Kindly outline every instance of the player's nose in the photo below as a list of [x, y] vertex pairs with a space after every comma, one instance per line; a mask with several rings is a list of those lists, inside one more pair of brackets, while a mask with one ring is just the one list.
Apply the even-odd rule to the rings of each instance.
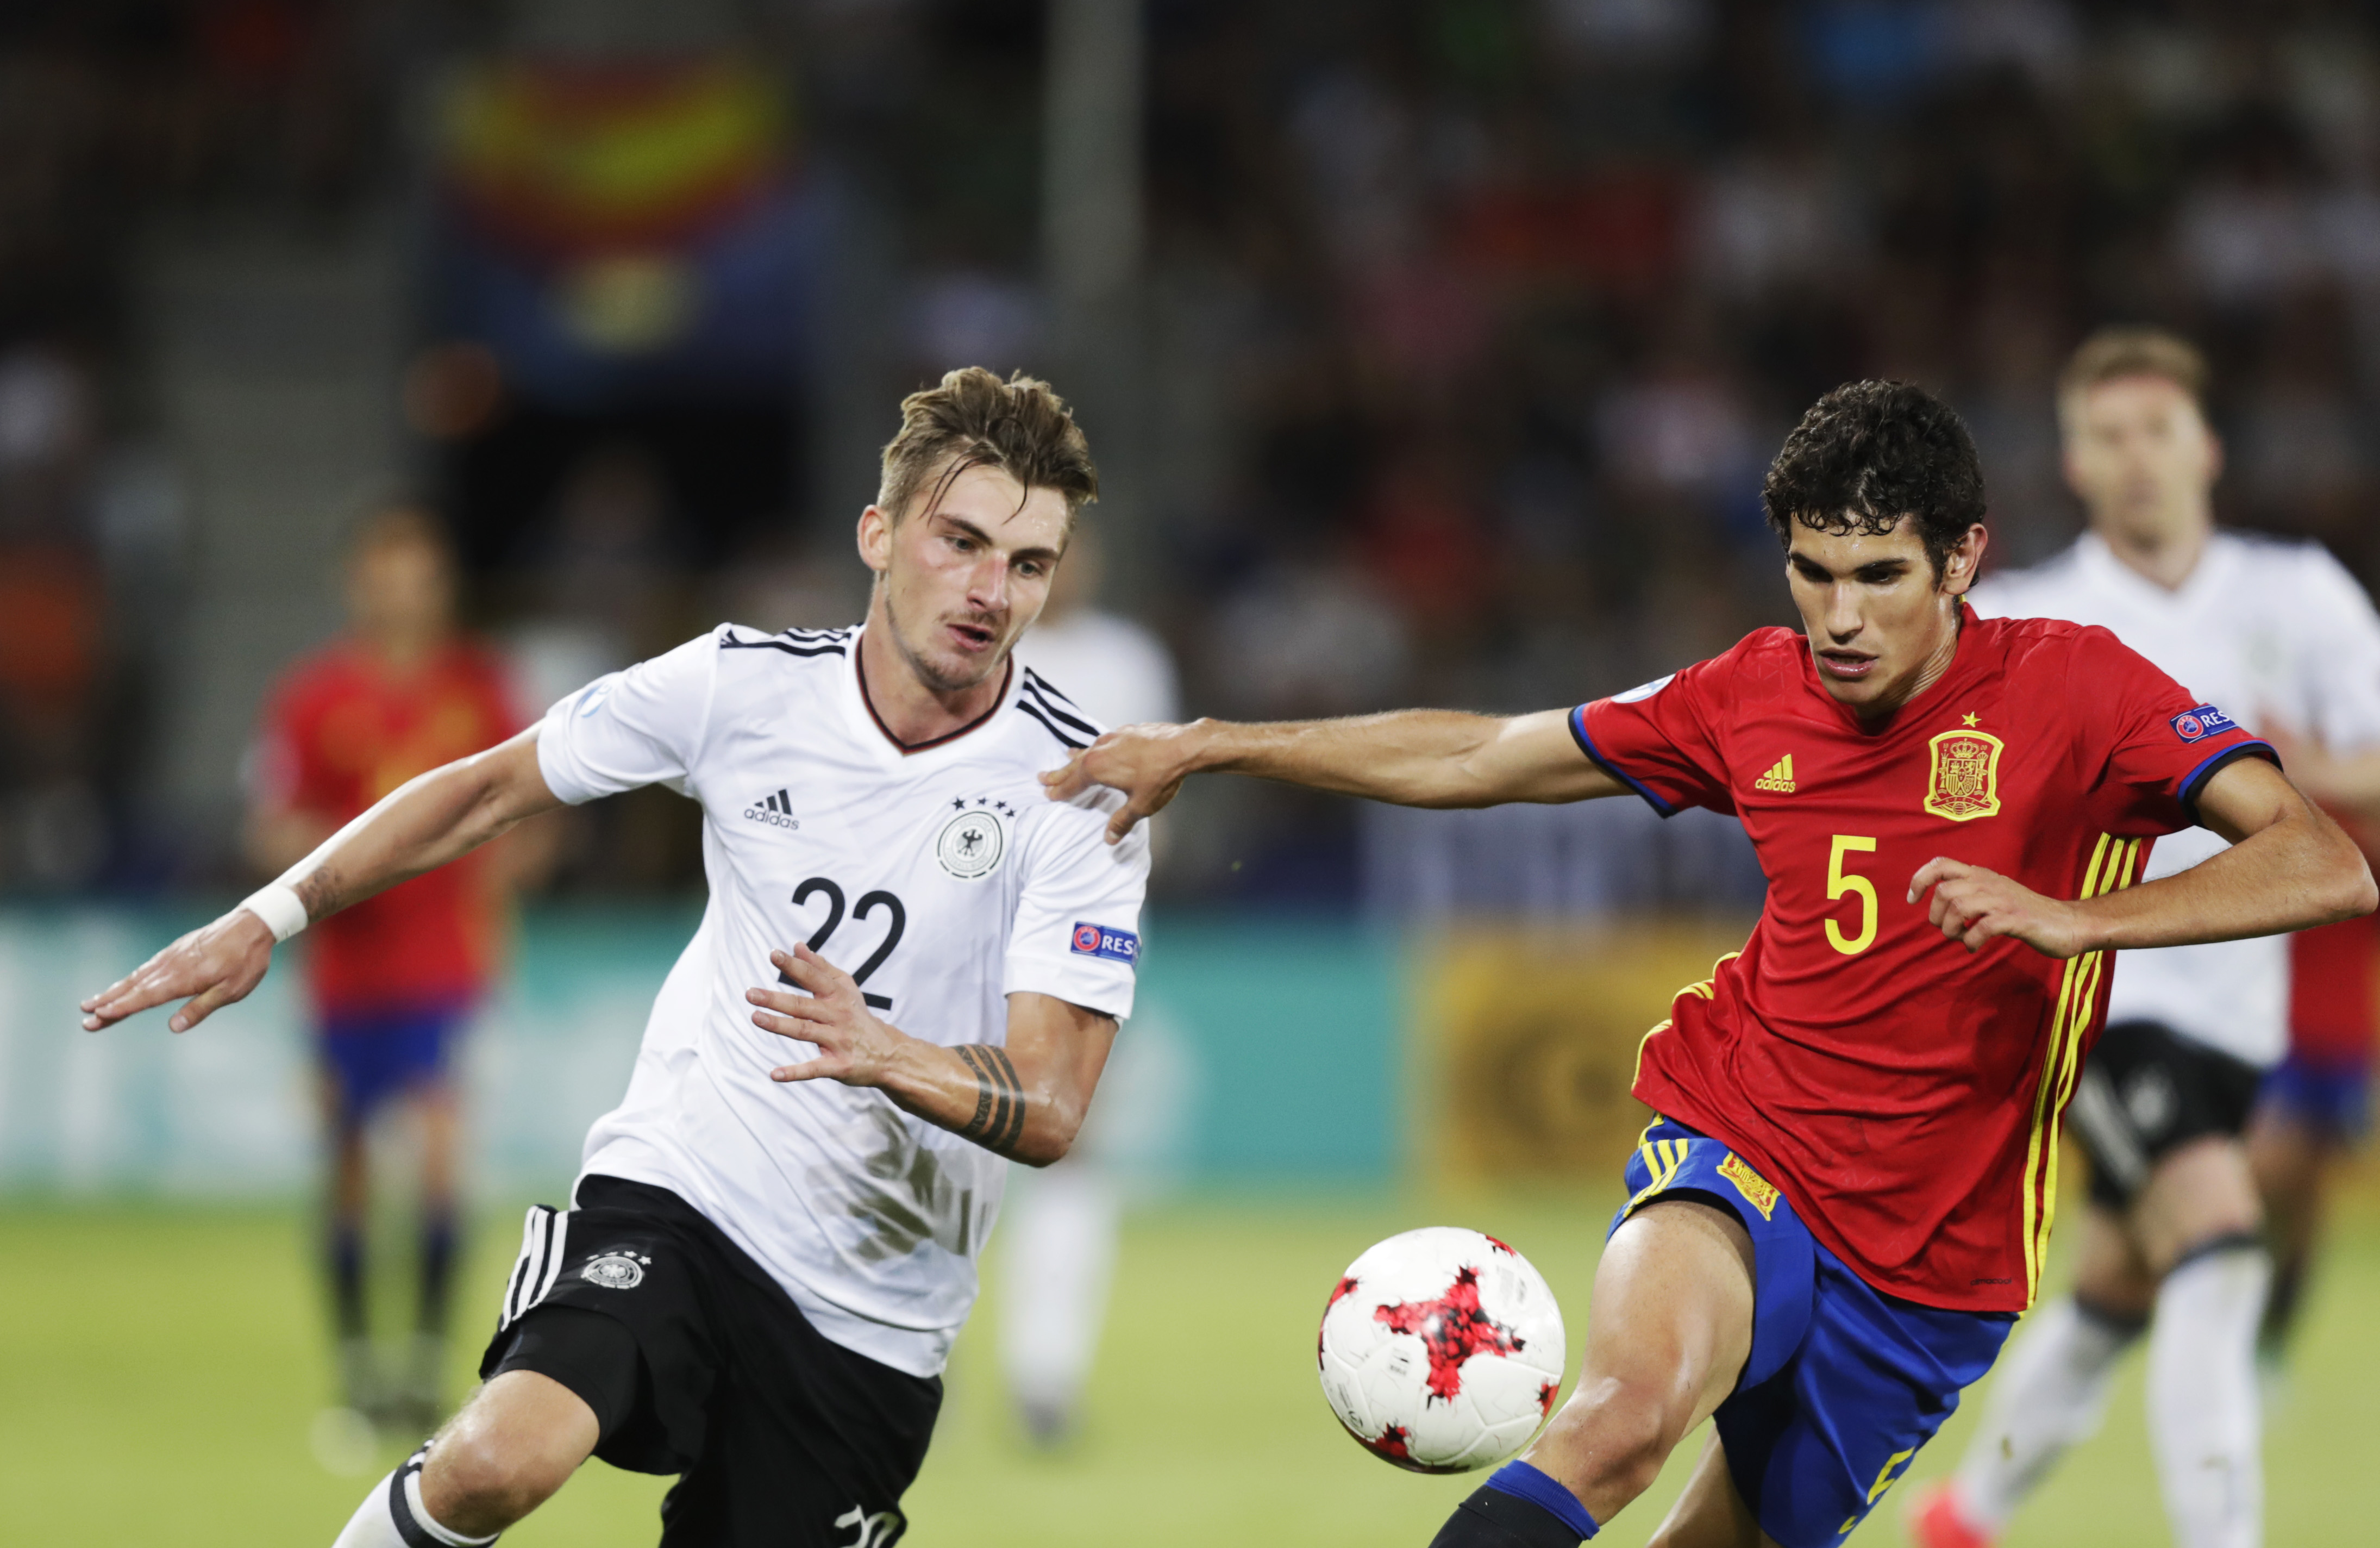
[[1010, 571], [1004, 559], [993, 555], [977, 566], [970, 579], [969, 601], [978, 611], [996, 612], [1004, 610], [1008, 603]]

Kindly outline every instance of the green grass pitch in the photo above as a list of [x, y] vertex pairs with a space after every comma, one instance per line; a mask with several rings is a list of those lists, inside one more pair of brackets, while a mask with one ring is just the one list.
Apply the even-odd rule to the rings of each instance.
[[[1085, 1435], [1055, 1457], [1026, 1452], [1005, 1415], [981, 1324], [962, 1342], [936, 1446], [908, 1500], [912, 1543], [977, 1548], [1281, 1543], [1312, 1548], [1424, 1542], [1473, 1480], [1412, 1478], [1370, 1458], [1342, 1435], [1320, 1397], [1312, 1367], [1314, 1328], [1326, 1293], [1343, 1265], [1375, 1238], [1420, 1224], [1461, 1222], [1512, 1240], [1548, 1274], [1569, 1313], [1574, 1371], [1606, 1199], [1518, 1193], [1433, 1200], [1385, 1194], [1184, 1201], [1139, 1213], [1130, 1227]], [[327, 1475], [309, 1451], [308, 1424], [329, 1389], [319, 1309], [305, 1254], [306, 1222], [297, 1211], [13, 1203], [0, 1208], [0, 1533], [10, 1542], [166, 1545], [328, 1544], [369, 1481]], [[2272, 1420], [2268, 1446], [2270, 1540], [2278, 1546], [2370, 1543], [2380, 1521], [2380, 1209], [2365, 1201], [2351, 1211], [2316, 1298], [2287, 1402]], [[2143, 1432], [2135, 1359], [2104, 1435], [2073, 1457], [2019, 1520], [2009, 1548], [2166, 1543]], [[663, 1482], [592, 1465], [543, 1511], [505, 1537], [508, 1548], [651, 1544]], [[478, 1235], [465, 1306], [471, 1329], [490, 1321], [514, 1243], [513, 1215], [491, 1213]], [[1660, 1486], [1606, 1530], [1597, 1543], [1641, 1543], [1682, 1477], [1698, 1436], [1682, 1447]], [[1913, 1467], [1919, 1480], [1949, 1469], [1964, 1436], [1964, 1412]], [[1854, 1542], [1897, 1543], [1904, 1481]]]

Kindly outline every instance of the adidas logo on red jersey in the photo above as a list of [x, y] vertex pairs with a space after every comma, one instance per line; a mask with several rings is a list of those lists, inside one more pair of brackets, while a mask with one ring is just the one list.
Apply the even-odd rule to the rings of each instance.
[[1795, 789], [1792, 756], [1788, 753], [1755, 782], [1755, 789], [1790, 794]]

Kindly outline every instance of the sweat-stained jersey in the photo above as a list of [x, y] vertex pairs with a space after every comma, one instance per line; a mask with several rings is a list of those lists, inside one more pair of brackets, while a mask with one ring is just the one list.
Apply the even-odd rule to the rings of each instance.
[[[392, 676], [362, 647], [343, 640], [298, 664], [278, 684], [267, 707], [254, 772], [256, 800], [275, 811], [304, 811], [336, 827], [353, 819], [408, 780], [512, 737], [523, 724], [496, 657], [473, 644], [451, 643], [411, 673]], [[315, 923], [304, 946], [307, 979], [319, 1014], [327, 1017], [462, 1005], [481, 992], [494, 958], [503, 923], [490, 889], [483, 856], [472, 855], [403, 883]]]
[[539, 764], [552, 793], [569, 802], [661, 783], [701, 803], [709, 902], [701, 924], [657, 998], [625, 1097], [589, 1132], [582, 1170], [668, 1188], [712, 1221], [779, 1282], [821, 1335], [860, 1354], [920, 1377], [938, 1374], [978, 1292], [977, 1260], [996, 1216], [1008, 1163], [986, 1149], [904, 1112], [881, 1092], [825, 1079], [778, 1085], [769, 1072], [817, 1052], [754, 1027], [745, 992], [778, 981], [769, 953], [803, 942], [856, 977], [878, 1015], [910, 1035], [945, 1045], [1005, 1042], [1007, 994], [1036, 991], [1121, 1019], [1131, 1013], [1148, 856], [1144, 835], [1109, 847], [1104, 825], [1123, 797], [1103, 789], [1055, 803], [1037, 781], [1098, 731], [1060, 692], [1018, 664], [996, 709], [968, 730], [904, 753], [879, 724], [856, 672], [861, 629], [770, 636], [726, 627], [562, 700], [540, 727]]
[[[2216, 531], [2184, 584], [2169, 591], [2127, 567], [2097, 534], [2087, 533], [2063, 555], [2034, 569], [1994, 576], [1976, 589], [1973, 604], [1985, 616], [2039, 616], [2105, 627], [2204, 701], [2217, 703], [2251, 730], [2286, 731], [2320, 741], [2335, 755], [2380, 750], [2380, 617], [2354, 578], [2320, 544]], [[2153, 1020], [2259, 1067], [2277, 1063], [2288, 1047], [2290, 937], [2265, 937], [2124, 952], [2107, 1013], [2109, 1021]], [[2179, 872], [2228, 847], [2224, 838], [2195, 828], [2159, 847], [2145, 880]]]
[[1660, 1114], [1723, 1140], [1790, 1199], [1815, 1236], [1875, 1288], [1929, 1306], [1975, 1311], [2021, 1311], [2035, 1293], [2056, 1193], [2059, 1119], [2104, 1012], [2109, 980], [2105, 953], [2056, 961], [2006, 938], [1972, 956], [1904, 899], [1912, 874], [1937, 855], [1980, 864], [2051, 897], [2094, 897], [2136, 881], [2156, 836], [2188, 826], [2203, 784], [2233, 757], [2270, 751], [2101, 629], [2040, 620], [1982, 620], [1962, 607], [1959, 649], [1945, 676], [1882, 724], [1864, 725], [1824, 689], [1803, 637], [1779, 628], [1756, 631], [1725, 654], [1572, 714], [1583, 750], [1666, 815], [1690, 804], [1740, 816], [1770, 884], [1763, 912], [1745, 947], [1681, 994], [1641, 1049], [1633, 1091]]

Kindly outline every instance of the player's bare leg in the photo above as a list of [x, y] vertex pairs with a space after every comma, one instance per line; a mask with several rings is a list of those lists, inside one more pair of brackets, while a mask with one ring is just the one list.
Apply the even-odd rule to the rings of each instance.
[[457, 1533], [482, 1537], [505, 1530], [553, 1495], [591, 1453], [600, 1437], [596, 1415], [584, 1400], [554, 1380], [533, 1371], [513, 1370], [490, 1381], [433, 1442], [422, 1474], [422, 1495], [431, 1514]]
[[2120, 1356], [2153, 1319], [2149, 1398], [2153, 1434], [2177, 1540], [2187, 1548], [2233, 1548], [2256, 1542], [2262, 1515], [2252, 1340], [2268, 1269], [2256, 1239], [2260, 1211], [2240, 1143], [2211, 1135], [2164, 1156], [2124, 1214], [2094, 1205], [2082, 1222], [2072, 1297], [2042, 1309], [2012, 1348], [1958, 1478], [1954, 1515], [1965, 1538], [1937, 1521], [1924, 1542], [1990, 1541], [2069, 1447], [2096, 1432]]
[[2262, 1542], [2263, 1497], [2260, 1398], [2255, 1373], [2255, 1339], [2270, 1279], [2270, 1262], [2261, 1238], [2261, 1213], [2243, 1145], [2234, 1138], [2211, 1136], [2175, 1150], [2159, 1162], [2130, 1214], [2143, 1258], [2159, 1281], [2150, 1346], [2147, 1392], [2151, 1432], [2168, 1516], [2180, 1548], [2254, 1548]]
[[418, 1087], [408, 1102], [421, 1149], [417, 1317], [394, 1396], [395, 1419], [424, 1431], [436, 1422], [442, 1412], [441, 1389], [454, 1271], [459, 1250], [458, 1164], [461, 1106], [453, 1082], [442, 1079]]
[[365, 1253], [370, 1192], [369, 1160], [365, 1124], [346, 1112], [335, 1076], [325, 1073], [319, 1083], [319, 1096], [329, 1156], [323, 1249], [343, 1402], [350, 1408], [368, 1413], [378, 1408], [382, 1393], [369, 1333]]
[[2277, 1358], [2285, 1347], [2301, 1300], [2308, 1271], [2323, 1223], [2331, 1163], [2338, 1147], [2313, 1125], [2289, 1113], [2268, 1107], [2257, 1113], [2247, 1138], [2248, 1159], [2266, 1220], [2266, 1234], [2275, 1262], [2273, 1286], [2260, 1332], [2260, 1344], [2266, 1358]]
[[561, 1488], [592, 1452], [600, 1437], [599, 1420], [586, 1402], [559, 1383], [533, 1371], [513, 1370], [490, 1380], [443, 1431], [396, 1474], [374, 1486], [333, 1548], [405, 1548], [422, 1540], [457, 1545], [487, 1542], [538, 1507]]
[[[1755, 1291], [1753, 1248], [1748, 1234], [1731, 1213], [1684, 1199], [1647, 1204], [1612, 1234], [1595, 1277], [1585, 1361], [1576, 1389], [1524, 1459], [1571, 1489], [1597, 1523], [1604, 1523], [1652, 1484], [1672, 1449], [1730, 1395], [1751, 1351]], [[1663, 1542], [1753, 1544], [1758, 1536], [1726, 1535], [1725, 1511], [1743, 1513], [1730, 1486], [1722, 1498], [1665, 1524]]]
[[1779, 1548], [1774, 1540], [1763, 1531], [1736, 1488], [1729, 1469], [1722, 1443], [1715, 1430], [1708, 1436], [1684, 1490], [1659, 1528], [1648, 1541], [1648, 1548]]
[[2018, 1506], [2070, 1447], [2095, 1433], [2103, 1420], [2120, 1358], [2146, 1329], [2154, 1308], [2157, 1284], [2123, 1214], [2093, 1203], [2073, 1227], [2077, 1286], [2073, 1293], [2044, 1304], [2026, 1320], [2004, 1356], [1954, 1481], [1921, 1491], [1911, 1505], [1911, 1536], [1927, 1548], [1988, 1543], [1998, 1536]]

